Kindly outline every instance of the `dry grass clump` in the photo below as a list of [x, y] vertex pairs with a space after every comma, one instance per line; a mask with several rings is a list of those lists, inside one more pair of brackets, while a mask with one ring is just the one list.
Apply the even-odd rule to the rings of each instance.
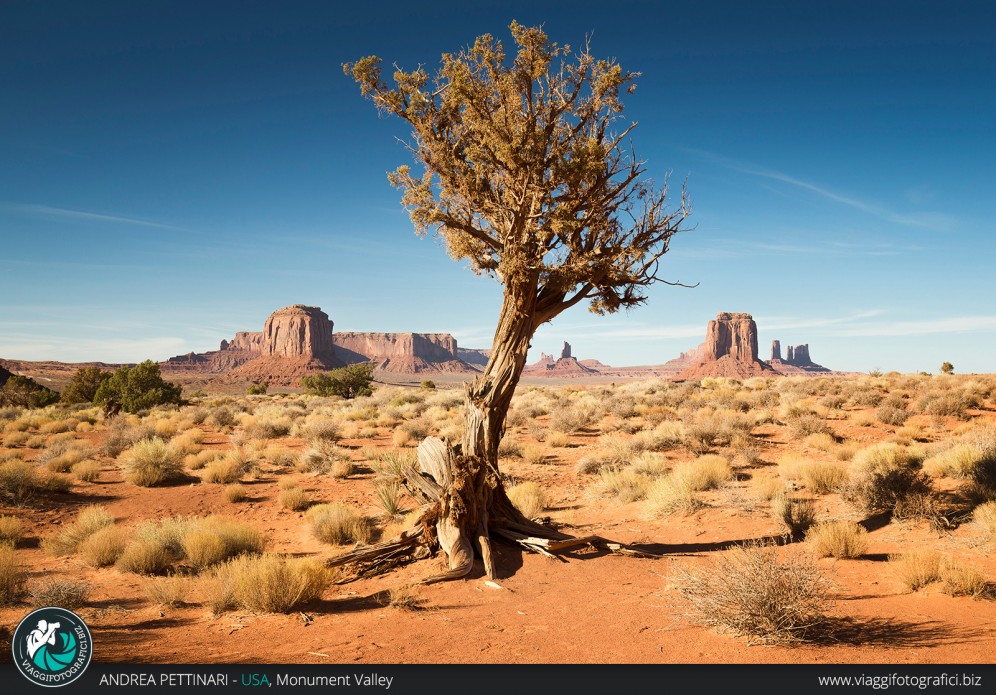
[[198, 470], [202, 469], [211, 462], [224, 457], [225, 452], [217, 450], [202, 450], [195, 454], [190, 454], [184, 457], [183, 465], [190, 470]]
[[565, 407], [556, 409], [550, 417], [549, 425], [552, 430], [567, 434], [573, 434], [590, 427], [597, 423], [601, 417], [600, 409], [595, 402], [588, 400], [582, 400]]
[[179, 576], [167, 576], [163, 577], [152, 577], [144, 582], [143, 587], [145, 594], [150, 601], [157, 605], [166, 607], [175, 608], [183, 606], [190, 591], [191, 580], [187, 577]]
[[96, 461], [88, 459], [79, 462], [72, 466], [72, 473], [80, 482], [94, 482], [99, 478], [101, 471], [101, 465]]
[[942, 589], [945, 594], [955, 597], [962, 596], [973, 598], [981, 598], [987, 596], [990, 592], [989, 584], [981, 571], [970, 565], [958, 563], [949, 559], [942, 563], [941, 571]]
[[837, 446], [837, 440], [832, 436], [823, 432], [818, 432], [805, 437], [802, 443], [806, 449], [814, 449], [819, 451], [828, 452], [833, 451]]
[[651, 478], [630, 469], [604, 468], [599, 471], [599, 481], [597, 487], [598, 492], [602, 495], [615, 497], [625, 503], [641, 500], [646, 497], [648, 488], [651, 482]]
[[281, 490], [278, 496], [278, 501], [282, 508], [293, 511], [302, 511], [306, 509], [310, 506], [311, 501], [309, 493], [296, 485]]
[[142, 487], [150, 487], [177, 479], [183, 476], [182, 454], [158, 437], [139, 440], [119, 457], [119, 463], [127, 481]]
[[810, 461], [799, 467], [800, 479], [805, 487], [815, 494], [825, 494], [839, 490], [848, 482], [848, 472], [844, 466], [832, 463], [819, 461]]
[[324, 542], [335, 545], [342, 545], [359, 542], [363, 543], [368, 541], [371, 535], [371, 530], [367, 520], [352, 509], [344, 505], [336, 503], [328, 503], [314, 506], [306, 512], [306, 517], [311, 525], [315, 537]]
[[272, 554], [237, 557], [215, 570], [208, 593], [208, 602], [216, 615], [235, 608], [262, 613], [289, 613], [302, 605], [319, 597], [334, 579], [333, 573], [317, 561], [310, 559], [292, 559]]
[[24, 532], [24, 526], [19, 518], [12, 516], [0, 516], [0, 544], [16, 545], [22, 537]]
[[913, 592], [931, 583], [941, 579], [941, 557], [938, 552], [926, 550], [921, 550], [902, 554], [889, 556], [889, 563], [896, 574], [903, 588], [908, 591]]
[[690, 489], [694, 491], [699, 491], [717, 488], [733, 477], [733, 470], [725, 457], [718, 455], [704, 455], [692, 461], [678, 463], [673, 467], [672, 475]]
[[265, 545], [264, 535], [258, 530], [247, 524], [225, 517], [214, 515], [205, 518], [191, 521], [189, 527], [180, 539], [180, 546], [186, 560], [197, 570], [201, 570], [241, 554], [261, 552]]
[[[333, 443], [337, 443], [341, 439], [342, 427], [341, 423], [336, 419], [325, 417], [310, 419], [302, 429], [302, 433], [305, 439], [310, 442], [317, 440], [325, 440]], [[353, 419], [363, 419], [361, 418], [350, 418]]]
[[347, 450], [326, 439], [319, 439], [311, 442], [299, 460], [298, 466], [299, 470], [328, 475], [335, 478], [346, 478], [354, 472], [355, 466]]
[[537, 483], [528, 481], [510, 487], [507, 491], [509, 499], [518, 510], [526, 517], [530, 519], [537, 517], [546, 507], [546, 499], [543, 491]]
[[975, 508], [973, 515], [973, 519], [977, 527], [981, 529], [987, 540], [996, 540], [996, 501], [991, 501], [982, 504]]
[[6, 606], [12, 604], [20, 597], [25, 574], [12, 544], [0, 543], [0, 606]]
[[144, 575], [163, 574], [171, 564], [172, 557], [165, 546], [155, 538], [140, 537], [128, 543], [114, 565], [121, 571]]
[[858, 452], [854, 459], [851, 481], [844, 491], [844, 498], [864, 511], [895, 512], [898, 506], [909, 506], [909, 497], [928, 496], [932, 493], [931, 478], [920, 469], [923, 458], [921, 453], [894, 443], [887, 442], [871, 446]]
[[814, 413], [804, 413], [789, 419], [788, 425], [790, 436], [794, 439], [804, 439], [814, 434], [825, 434], [832, 437], [834, 433], [825, 420], [825, 419]]
[[247, 416], [243, 421], [243, 427], [242, 431], [245, 436], [251, 439], [274, 439], [287, 436], [290, 432], [293, 425], [291, 418], [286, 416], [275, 418], [271, 418], [264, 416]]
[[651, 514], [658, 516], [668, 516], [679, 512], [689, 513], [703, 505], [696, 496], [687, 479], [677, 477], [672, 474], [660, 477], [649, 484], [646, 490], [646, 496]]
[[568, 446], [570, 442], [570, 437], [565, 433], [557, 431], [552, 431], [547, 435], [545, 443], [552, 448], [563, 448]]
[[237, 483], [235, 484], [229, 485], [224, 489], [223, 494], [225, 498], [228, 502], [235, 503], [245, 501], [248, 497], [247, 489], [242, 485]]
[[71, 487], [71, 482], [68, 477], [54, 473], [40, 472], [30, 463], [22, 460], [11, 459], [0, 462], [0, 499], [17, 506], [25, 504], [37, 495], [46, 492], [67, 492]]
[[980, 452], [974, 446], [964, 443], [959, 443], [941, 451], [926, 459], [923, 464], [924, 470], [934, 477], [948, 477], [964, 479], [969, 477], [973, 469], [981, 458]]
[[513, 437], [506, 434], [499, 443], [498, 454], [500, 458], [522, 458], [522, 445]]
[[869, 544], [867, 529], [857, 524], [845, 521], [832, 521], [819, 524], [811, 528], [806, 534], [806, 539], [818, 557], [831, 557], [840, 559], [860, 557], [867, 549]]
[[76, 552], [80, 545], [89, 537], [98, 531], [113, 524], [115, 519], [104, 507], [97, 505], [91, 505], [80, 510], [75, 521], [61, 530], [57, 535], [43, 539], [40, 545], [49, 553], [56, 556], [62, 556]]
[[533, 445], [528, 445], [523, 447], [522, 454], [523, 460], [528, 464], [537, 465], [546, 463], [547, 459], [547, 455], [543, 448]]
[[127, 449], [143, 439], [155, 437], [155, 430], [151, 427], [138, 424], [137, 419], [120, 418], [113, 421], [102, 446], [103, 451], [108, 457], [116, 458]]
[[771, 498], [771, 511], [773, 519], [781, 524], [784, 532], [795, 538], [803, 536], [815, 522], [815, 509], [811, 500], [794, 498], [780, 492]]
[[77, 609], [85, 604], [92, 586], [87, 582], [79, 580], [52, 577], [41, 581], [28, 587], [29, 602], [36, 607], [56, 606], [71, 610]]
[[250, 446], [240, 446], [225, 453], [221, 458], [213, 460], [206, 464], [202, 477], [203, 482], [219, 484], [230, 484], [238, 482], [243, 476], [251, 472], [256, 468], [258, 455], [255, 449]]
[[186, 430], [182, 433], [171, 440], [170, 444], [173, 449], [184, 456], [194, 456], [198, 454], [202, 448], [201, 444], [204, 434], [202, 430], [194, 428]]
[[131, 530], [114, 525], [108, 525], [95, 532], [80, 543], [77, 549], [78, 554], [84, 563], [92, 567], [103, 567], [115, 564], [124, 552], [131, 539]]
[[694, 569], [679, 568], [671, 587], [676, 592], [688, 616], [695, 622], [731, 632], [752, 642], [771, 643], [802, 642], [823, 631], [829, 620], [831, 583], [806, 553], [790, 552], [780, 555], [775, 547], [760, 545], [748, 545], [724, 552], [707, 567]]

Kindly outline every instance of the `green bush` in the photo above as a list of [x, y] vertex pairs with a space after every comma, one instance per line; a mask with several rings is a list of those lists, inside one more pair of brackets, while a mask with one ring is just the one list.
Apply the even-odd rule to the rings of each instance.
[[101, 370], [97, 365], [78, 369], [71, 381], [62, 391], [61, 400], [66, 403], [92, 403], [101, 385], [112, 376], [112, 372]]
[[39, 384], [30, 378], [18, 375], [11, 375], [0, 389], [0, 406], [12, 406], [26, 408], [42, 408], [59, 400], [59, 394]]
[[102, 383], [95, 394], [94, 402], [101, 405], [110, 402], [119, 403], [124, 411], [137, 412], [157, 405], [170, 404], [179, 404], [181, 400], [181, 389], [179, 385], [164, 381], [158, 365], [149, 359], [133, 367], [124, 366], [115, 371], [113, 375]]
[[374, 364], [370, 362], [350, 365], [324, 373], [320, 373], [303, 377], [301, 383], [302, 387], [310, 394], [321, 396], [338, 396], [349, 399], [372, 394], [371, 384], [374, 370]]
[[269, 383], [264, 381], [251, 384], [247, 389], [247, 395], [263, 395], [267, 394]]

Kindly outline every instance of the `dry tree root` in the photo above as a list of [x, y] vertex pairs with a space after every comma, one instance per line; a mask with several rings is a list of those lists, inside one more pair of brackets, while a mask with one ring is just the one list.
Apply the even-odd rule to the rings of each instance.
[[575, 537], [541, 525], [524, 517], [508, 499], [497, 470], [475, 456], [465, 456], [448, 442], [429, 436], [418, 447], [419, 470], [410, 466], [402, 471], [403, 483], [410, 494], [423, 503], [423, 511], [416, 525], [395, 539], [359, 548], [326, 561], [329, 567], [351, 567], [352, 579], [379, 574], [401, 565], [430, 556], [440, 549], [446, 554], [450, 568], [445, 572], [422, 579], [421, 584], [430, 584], [466, 576], [472, 570], [475, 556], [482, 558], [487, 578], [494, 580], [496, 575], [490, 538], [499, 537], [527, 550], [563, 560], [562, 553], [586, 545], [608, 552], [638, 557], [660, 557], [654, 554], [597, 536]]

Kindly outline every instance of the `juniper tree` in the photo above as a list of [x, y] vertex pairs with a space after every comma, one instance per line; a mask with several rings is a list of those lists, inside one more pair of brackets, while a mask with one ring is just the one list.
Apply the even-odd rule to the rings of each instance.
[[595, 314], [609, 314], [644, 303], [648, 286], [662, 281], [659, 263], [691, 210], [683, 187], [676, 205], [669, 200], [666, 179], [657, 186], [632, 148], [629, 137], [636, 124], [623, 121], [623, 95], [633, 93], [637, 73], [625, 71], [615, 59], [595, 59], [587, 41], [579, 51], [550, 41], [542, 28], [510, 24], [516, 52], [508, 57], [501, 41], [485, 34], [461, 52], [443, 55], [440, 68], [433, 77], [421, 66], [409, 72], [395, 67], [390, 85], [383, 75], [382, 61], [373, 55], [342, 66], [381, 112], [399, 117], [411, 127], [409, 147], [420, 172], [404, 164], [387, 176], [399, 191], [418, 235], [437, 234], [452, 260], [467, 262], [474, 273], [490, 276], [502, 285], [503, 299], [488, 365], [467, 389], [464, 440], [455, 447], [428, 439], [420, 451], [420, 465], [439, 482], [436, 532], [449, 557], [452, 577], [471, 570], [473, 542], [491, 576], [489, 534], [513, 526], [541, 533], [510, 505], [501, 484], [497, 453], [510, 403], [526, 360], [531, 339], [539, 327], [575, 305], [586, 303]]

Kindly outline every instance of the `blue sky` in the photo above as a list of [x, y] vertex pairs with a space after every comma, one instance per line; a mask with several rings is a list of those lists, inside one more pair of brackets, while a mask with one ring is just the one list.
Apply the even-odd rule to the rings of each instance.
[[554, 40], [575, 45], [591, 32], [593, 51], [642, 74], [625, 114], [639, 123], [631, 139], [656, 179], [671, 171], [674, 189], [687, 177], [695, 230], [674, 240], [662, 274], [698, 288], [654, 287], [646, 307], [602, 319], [577, 306], [538, 331], [531, 359], [570, 340], [576, 356], [618, 365], [660, 363], [701, 342], [707, 321], [718, 311], [750, 311], [758, 322], [761, 345], [809, 343], [813, 359], [837, 370], [934, 370], [947, 359], [961, 372], [994, 372], [996, 238], [996, 6], [985, 3], [534, 2], [377, 4], [376, 9], [329, 2], [7, 2], [0, 9], [0, 358], [131, 361], [211, 349], [238, 330], [259, 330], [270, 311], [295, 302], [320, 305], [340, 330], [452, 332], [463, 347], [489, 345], [500, 301], [500, 286], [449, 260], [436, 240], [417, 238], [384, 172], [409, 161], [401, 122], [379, 116], [342, 72], [340, 64], [371, 53], [406, 67], [438, 64], [440, 53], [458, 50], [486, 31], [510, 43], [507, 23], [542, 24]]

